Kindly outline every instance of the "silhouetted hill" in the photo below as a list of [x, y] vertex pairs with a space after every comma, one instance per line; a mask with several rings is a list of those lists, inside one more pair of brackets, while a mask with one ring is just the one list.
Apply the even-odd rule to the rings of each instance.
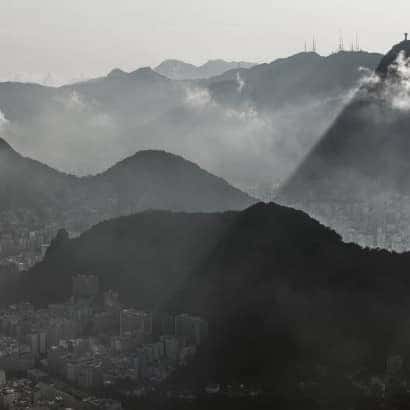
[[[105, 288], [121, 289], [124, 300], [132, 301], [139, 306], [157, 307], [167, 301], [169, 297], [181, 287], [182, 283], [205, 258], [221, 237], [235, 216], [231, 211], [225, 214], [184, 214], [159, 211], [147, 211], [130, 216], [108, 221], [97, 225], [76, 239], [64, 242], [47, 253], [46, 260], [37, 266], [33, 271], [28, 273], [25, 288], [26, 297], [40, 304], [63, 300], [70, 296], [72, 273], [84, 271], [100, 273]], [[37, 289], [30, 289], [35, 278], [39, 280]], [[52, 269], [57, 269], [60, 273], [56, 276]]]
[[70, 295], [70, 283], [72, 275], [89, 272], [100, 275], [104, 287], [119, 290], [123, 301], [137, 307], [199, 314], [209, 319], [211, 334], [208, 349], [202, 353], [196, 364], [195, 376], [207, 380], [231, 382], [246, 380], [271, 386], [297, 388], [297, 380], [314, 379], [319, 365], [325, 368], [329, 379], [335, 370], [342, 374], [365, 367], [384, 370], [386, 356], [393, 352], [407, 355], [408, 332], [398, 332], [408, 321], [410, 255], [366, 250], [355, 245], [343, 243], [338, 235], [301, 212], [271, 204], [258, 204], [244, 211], [219, 214], [186, 214], [163, 212], [150, 212], [101, 223], [77, 239], [65, 241], [48, 253], [46, 259], [26, 274], [23, 284], [24, 298], [42, 304], [63, 300]]
[[109, 216], [116, 216], [146, 209], [162, 209], [186, 211], [211, 211], [246, 208], [253, 202], [252, 198], [232, 187], [225, 181], [208, 173], [192, 163], [180, 157], [161, 151], [142, 151], [120, 162], [102, 174], [91, 177], [79, 178], [62, 173], [31, 159], [23, 157], [13, 150], [4, 140], [0, 140], [0, 211], [25, 209], [53, 220], [52, 216], [64, 218], [71, 214], [81, 217], [94, 215], [94, 222]]
[[98, 183], [111, 186], [119, 200], [117, 205], [121, 209], [141, 210], [146, 209], [161, 209], [181, 211], [214, 211], [244, 209], [254, 201], [252, 198], [230, 185], [224, 180], [205, 171], [195, 164], [186, 160], [181, 157], [161, 151], [141, 151], [135, 155], [122, 161], [102, 174], [96, 177]]

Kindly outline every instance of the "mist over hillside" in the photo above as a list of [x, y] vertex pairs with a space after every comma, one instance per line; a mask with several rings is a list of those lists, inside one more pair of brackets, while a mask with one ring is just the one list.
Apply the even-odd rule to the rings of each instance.
[[410, 41], [406, 40], [394, 46], [381, 61], [375, 73], [370, 73], [351, 103], [347, 105], [340, 115], [280, 191], [284, 202], [307, 210], [325, 223], [343, 233], [346, 240], [353, 240], [366, 246], [383, 247], [400, 251], [409, 249], [410, 232], [407, 227], [410, 219], [410, 210], [409, 206], [410, 188], [409, 182], [410, 172], [409, 162], [410, 148], [408, 136], [410, 99], [408, 91], [409, 71]]
[[23, 223], [25, 215], [46, 225], [51, 223], [58, 226], [85, 227], [108, 218], [149, 209], [162, 209], [187, 212], [198, 211], [208, 212], [222, 210], [243, 209], [255, 201], [248, 195], [229, 185], [226, 181], [207, 172], [196, 165], [178, 156], [161, 151], [140, 151], [116, 164], [100, 174], [82, 178], [60, 172], [32, 159], [21, 156], [7, 142], [0, 138], [0, 222], [5, 224], [12, 214], [17, 223]]
[[34, 84], [0, 83], [1, 134], [20, 152], [60, 170], [80, 175], [101, 172], [109, 166], [136, 151], [146, 149], [161, 149], [183, 156], [256, 196], [269, 198], [278, 185], [287, 178], [350, 99], [362, 75], [361, 66], [373, 71], [382, 56], [361, 52], [342, 52], [324, 58], [314, 53], [305, 53], [248, 68], [237, 68], [208, 79], [183, 81], [171, 80], [146, 67], [129, 73], [116, 68], [105, 77], [57, 88], [44, 87]]

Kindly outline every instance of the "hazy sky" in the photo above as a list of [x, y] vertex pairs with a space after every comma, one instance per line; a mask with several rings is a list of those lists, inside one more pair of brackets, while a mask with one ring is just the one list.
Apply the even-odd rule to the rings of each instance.
[[1, 54], [0, 79], [13, 78], [17, 75], [44, 75], [49, 72], [60, 78], [69, 79], [83, 76], [88, 77], [104, 74], [114, 67], [131, 70], [141, 66], [154, 65], [167, 58], [176, 58], [197, 64], [216, 58], [261, 62], [292, 54], [302, 50], [305, 40], [310, 41], [315, 34], [320, 54], [328, 54], [336, 47], [341, 29], [347, 47], [358, 31], [362, 47], [367, 50], [384, 52], [401, 39], [403, 31], [409, 31], [410, 0], [392, 0], [388, 2], [376, 0], [153, 0], [0, 0], [0, 46]]

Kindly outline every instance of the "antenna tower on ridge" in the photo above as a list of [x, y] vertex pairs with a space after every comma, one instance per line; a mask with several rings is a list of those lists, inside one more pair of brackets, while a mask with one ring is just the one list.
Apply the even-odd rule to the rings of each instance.
[[317, 46], [315, 37], [313, 37], [312, 44], [312, 52], [316, 53], [317, 49]]
[[358, 33], [356, 33], [355, 44], [355, 51], [357, 51], [357, 52], [361, 51], [359, 39]]
[[344, 51], [344, 41], [343, 36], [341, 31], [340, 30], [339, 41], [338, 49], [339, 53], [340, 51]]

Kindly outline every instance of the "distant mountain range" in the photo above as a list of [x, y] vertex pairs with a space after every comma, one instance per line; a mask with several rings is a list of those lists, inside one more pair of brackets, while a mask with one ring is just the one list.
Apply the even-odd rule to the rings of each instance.
[[218, 214], [192, 214], [161, 212], [146, 212], [101, 223], [72, 241], [62, 232], [51, 246], [44, 261], [25, 274], [22, 283], [22, 298], [40, 305], [62, 301], [70, 296], [71, 279], [74, 274], [91, 272], [99, 275], [104, 288], [118, 290], [123, 302], [141, 308], [200, 314], [209, 321], [211, 332], [210, 346], [196, 363], [195, 377], [224, 383], [245, 381], [286, 391], [298, 392], [299, 377], [310, 380], [318, 376], [318, 362], [326, 371], [326, 380], [332, 385], [334, 375], [341, 375], [371, 366], [375, 373], [384, 371], [386, 358], [392, 351], [397, 354], [407, 354], [409, 335], [400, 331], [400, 343], [396, 343], [397, 331], [408, 323], [410, 254], [400, 255], [362, 249], [355, 245], [343, 243], [337, 234], [321, 225], [302, 212], [272, 204], [258, 204], [244, 211]]
[[179, 154], [227, 180], [234, 185], [260, 196], [271, 195], [276, 186], [287, 178], [332, 122], [349, 99], [363, 74], [358, 68], [365, 67], [372, 71], [379, 63], [380, 55], [361, 52], [344, 52], [325, 57], [312, 53], [304, 53], [247, 69], [237, 67], [220, 75], [207, 79], [178, 81], [172, 80], [146, 67], [129, 73], [116, 69], [104, 77], [58, 88], [44, 87], [34, 84], [0, 83], [0, 135], [5, 136], [19, 152], [66, 172], [83, 175], [101, 172], [109, 166], [139, 150], [158, 149]]
[[142, 151], [118, 163], [103, 173], [95, 176], [80, 178], [62, 173], [31, 159], [23, 157], [11, 148], [4, 140], [0, 139], [0, 211], [14, 211], [27, 210], [37, 215], [47, 216], [48, 220], [69, 218], [79, 222], [88, 218], [92, 223], [106, 218], [148, 209], [163, 209], [181, 211], [212, 211], [245, 208], [255, 201], [252, 198], [231, 186], [225, 181], [208, 173], [192, 163], [180, 157], [161, 151]]
[[170, 59], [163, 62], [155, 68], [155, 71], [173, 80], [182, 80], [205, 79], [220, 75], [227, 71], [234, 69], [241, 68], [247, 69], [252, 67], [257, 64], [246, 62], [229, 62], [221, 59], [215, 60], [211, 60], [202, 65], [198, 66], [178, 60], [174, 60]]
[[302, 101], [315, 101], [317, 97], [328, 98], [335, 97], [357, 85], [357, 81], [361, 78], [360, 68], [376, 69], [382, 57], [379, 53], [351, 52], [342, 51], [325, 57], [313, 52], [300, 53], [290, 57], [276, 60], [269, 64], [263, 64], [257, 65], [248, 70], [238, 69], [227, 72], [211, 81], [211, 89], [218, 96], [222, 89], [224, 95], [228, 95], [238, 88], [238, 75], [243, 84], [240, 95], [245, 96], [256, 104], [259, 109], [275, 108]]

